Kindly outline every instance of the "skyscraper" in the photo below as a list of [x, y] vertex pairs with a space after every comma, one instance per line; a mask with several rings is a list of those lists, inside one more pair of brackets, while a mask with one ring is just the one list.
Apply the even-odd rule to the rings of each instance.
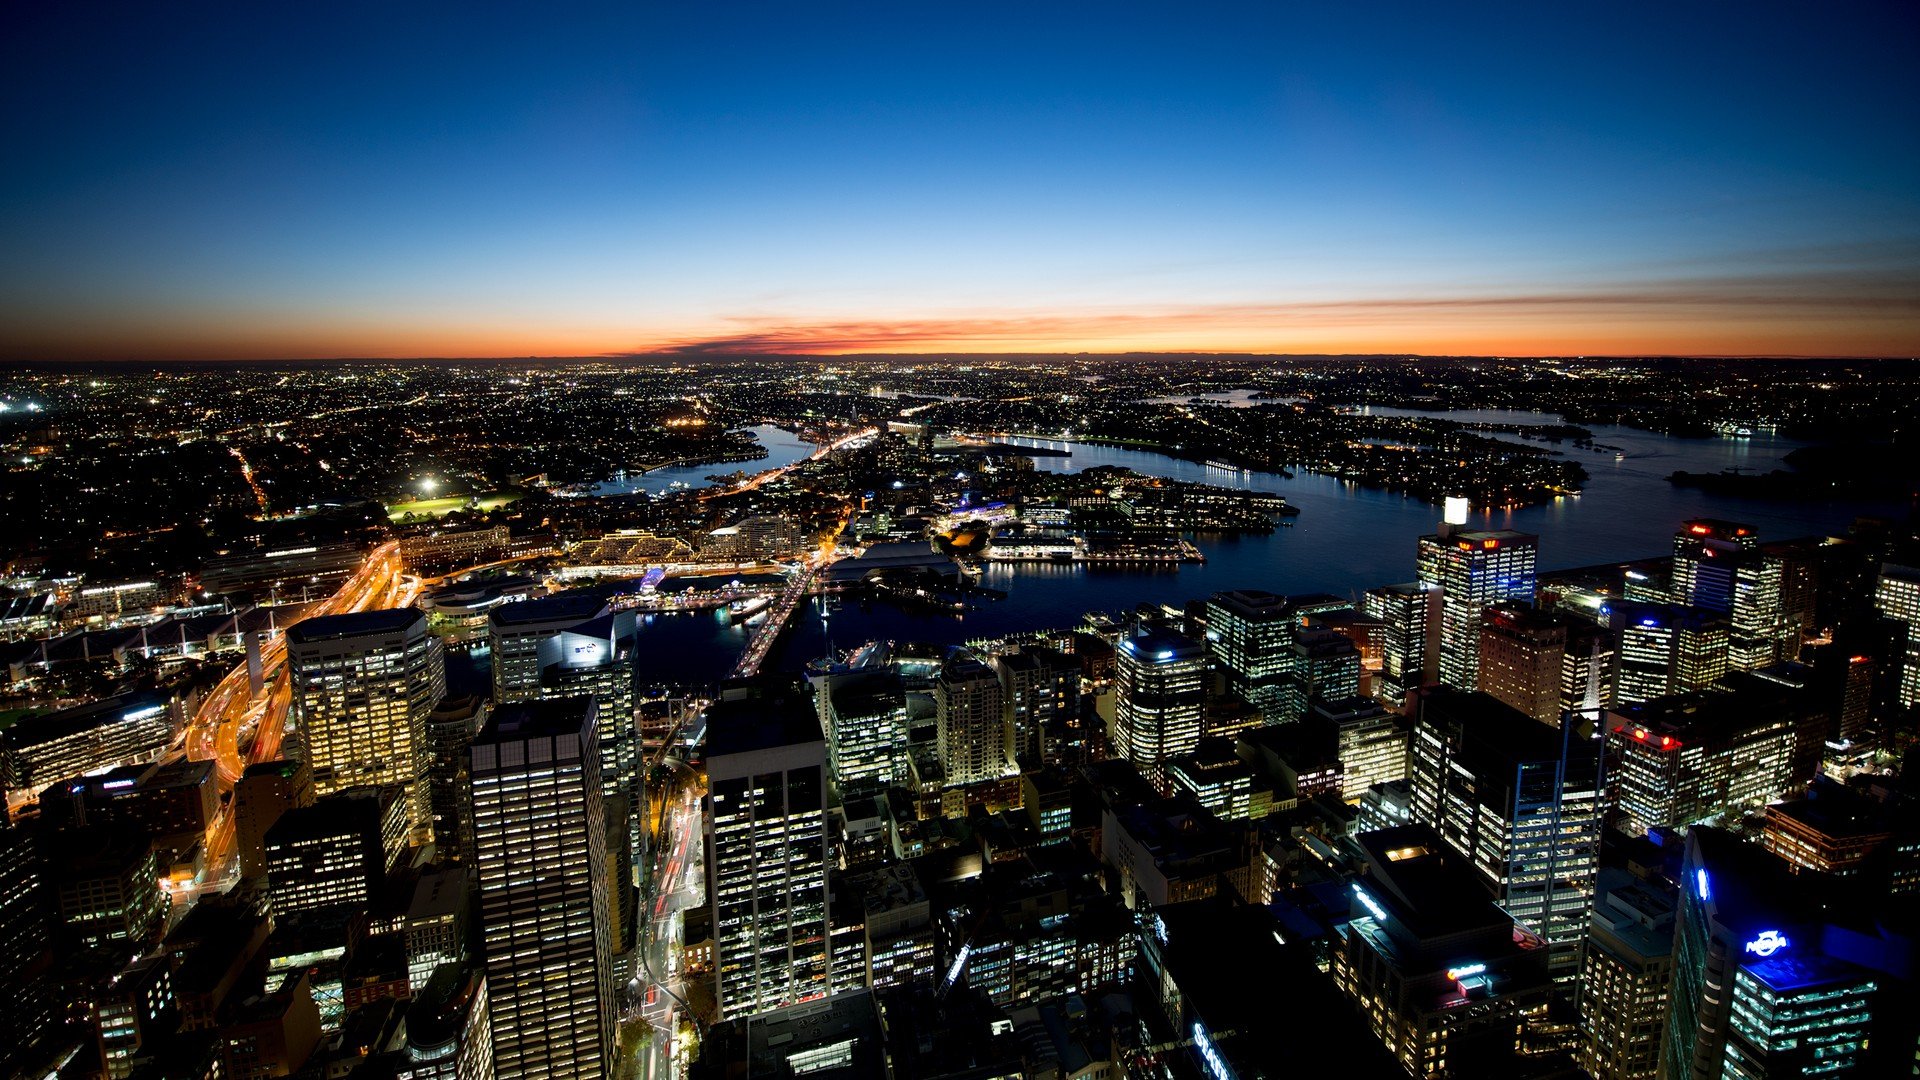
[[1556, 981], [1570, 984], [1577, 974], [1579, 944], [1587, 933], [1602, 825], [1602, 764], [1597, 744], [1575, 735], [1571, 727], [1550, 728], [1485, 694], [1439, 687], [1423, 692], [1416, 707], [1410, 759], [1414, 820], [1431, 825], [1472, 863], [1502, 907], [1519, 925], [1544, 939], [1549, 947], [1549, 972]]
[[1724, 615], [1680, 605], [1624, 602], [1615, 605], [1611, 615], [1618, 640], [1615, 703], [1623, 706], [1706, 687], [1727, 674], [1731, 626]]
[[744, 1016], [826, 996], [831, 986], [828, 949], [830, 930], [826, 876], [829, 842], [825, 812], [827, 748], [814, 710], [798, 689], [777, 679], [766, 678], [728, 683], [707, 713], [706, 860], [714, 941], [715, 999], [722, 1019]]
[[1794, 790], [1811, 779], [1811, 762], [1805, 776], [1796, 771], [1803, 758], [1795, 751], [1802, 732], [1815, 730], [1810, 721], [1819, 718], [1793, 690], [1744, 674], [1738, 691], [1703, 691], [1660, 698], [1610, 714], [1605, 725], [1616, 809], [1622, 813], [1621, 828], [1637, 834], [1659, 826], [1685, 826], [1720, 813], [1761, 805]]
[[382, 879], [404, 850], [407, 831], [406, 805], [398, 790], [362, 787], [323, 797], [310, 806], [291, 809], [282, 814], [265, 835], [266, 878], [270, 908], [281, 919], [293, 913], [344, 907], [366, 907]]
[[537, 698], [540, 693], [541, 667], [540, 644], [558, 633], [608, 613], [606, 601], [590, 592], [578, 591], [500, 605], [489, 612], [487, 634], [493, 686], [493, 700], [498, 703]]
[[1779, 660], [1789, 634], [1782, 604], [1783, 556], [1759, 547], [1756, 529], [1744, 524], [1714, 519], [1696, 519], [1685, 522], [1674, 538], [1674, 556], [1671, 589], [1675, 602], [1728, 616], [1730, 628], [1729, 666], [1735, 670], [1754, 670]]
[[1481, 630], [1477, 688], [1542, 723], [1558, 727], [1560, 720], [1560, 685], [1567, 644], [1567, 624], [1555, 617], [1522, 604], [1504, 603], [1487, 608]]
[[1384, 624], [1382, 647], [1382, 687], [1378, 694], [1391, 705], [1401, 705], [1409, 693], [1437, 680], [1442, 594], [1437, 586], [1413, 582], [1386, 586], [1368, 590], [1363, 599], [1363, 610], [1367, 616]]
[[1016, 771], [1012, 761], [1012, 734], [1006, 713], [1004, 690], [993, 668], [966, 649], [954, 649], [945, 660], [933, 688], [937, 712], [937, 749], [947, 785], [959, 786], [1000, 779]]
[[596, 734], [602, 756], [601, 775], [603, 794], [637, 796], [640, 782], [634, 656], [637, 618], [631, 610], [606, 614], [549, 635], [537, 644], [536, 655], [539, 670], [538, 697], [565, 698], [590, 695], [596, 698]]
[[[1834, 907], [1816, 882], [1793, 877], [1780, 859], [1719, 829], [1700, 825], [1687, 833], [1674, 952], [1670, 1019], [1661, 1051], [1661, 1076], [1669, 1078], [1763, 1078], [1818, 1075], [1892, 1075], [1913, 1066], [1911, 983], [1870, 966], [1902, 963], [1874, 934], [1862, 935], [1837, 920], [1855, 921], [1853, 914]], [[1910, 1028], [1904, 1039], [1871, 1039], [1871, 1056], [1869, 1035], [1890, 1009]]]
[[1490, 605], [1509, 600], [1534, 601], [1538, 537], [1510, 530], [1462, 530], [1444, 523], [1438, 533], [1420, 538], [1418, 545], [1419, 584], [1442, 589], [1439, 673], [1441, 683], [1469, 690], [1476, 685], [1482, 612]]
[[1677, 895], [1672, 888], [1638, 880], [1621, 869], [1601, 870], [1597, 897], [1581, 962], [1579, 1011], [1583, 1036], [1582, 1063], [1595, 1080], [1653, 1080], [1657, 1073], [1660, 1047], [1666, 1023]]
[[471, 746], [471, 778], [480, 915], [487, 949], [486, 975], [497, 1076], [600, 1078], [611, 1073], [614, 1034], [613, 895], [608, 875], [594, 707], [591, 697], [515, 703], [496, 709]]
[[1158, 628], [1141, 628], [1122, 639], [1116, 653], [1115, 703], [1113, 741], [1116, 755], [1132, 762], [1143, 776], [1163, 791], [1170, 790], [1160, 766], [1166, 759], [1191, 753], [1199, 742], [1205, 705], [1206, 649], [1182, 635]]
[[440, 641], [428, 633], [426, 615], [409, 608], [319, 617], [303, 621], [287, 631], [294, 715], [312, 769], [316, 794], [323, 795], [361, 785], [396, 786], [407, 792], [410, 818], [417, 836], [430, 837], [431, 810], [422, 778], [425, 765], [424, 723], [445, 692], [445, 672]]
[[1920, 702], [1920, 568], [1891, 564], [1882, 565], [1876, 586], [1874, 602], [1879, 611], [1905, 627], [1905, 648], [1898, 681], [1898, 699], [1901, 704], [1909, 706]]
[[1228, 691], [1259, 708], [1270, 722], [1279, 714], [1282, 681], [1291, 668], [1294, 618], [1285, 597], [1253, 589], [1215, 593], [1207, 603], [1207, 648], [1225, 676]]
[[888, 671], [857, 671], [825, 678], [816, 685], [816, 703], [827, 738], [834, 783], [843, 791], [864, 785], [884, 787], [902, 779], [907, 725], [907, 704], [900, 678]]
[[992, 664], [1001, 681], [1011, 724], [1015, 757], [1026, 757], [1036, 762], [1057, 760], [1058, 755], [1049, 745], [1062, 741], [1078, 718], [1081, 700], [1079, 663], [1071, 656], [1043, 645], [1026, 645], [993, 657]]

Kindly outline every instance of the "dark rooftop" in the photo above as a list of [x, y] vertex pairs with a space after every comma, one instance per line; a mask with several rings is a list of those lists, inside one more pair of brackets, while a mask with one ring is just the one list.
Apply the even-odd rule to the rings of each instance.
[[490, 627], [499, 628], [551, 622], [570, 621], [584, 622], [601, 614], [606, 608], [606, 599], [596, 591], [578, 590], [559, 593], [550, 596], [503, 604], [491, 610], [488, 617]]
[[491, 713], [485, 726], [473, 741], [477, 744], [489, 744], [535, 738], [579, 734], [584, 727], [594, 701], [590, 696], [575, 697], [514, 702], [502, 705]]
[[819, 720], [810, 699], [793, 680], [771, 675], [730, 681], [722, 686], [719, 698], [707, 710], [707, 752], [709, 759], [723, 755], [748, 753], [782, 746], [824, 742]]
[[317, 617], [303, 620], [287, 630], [289, 642], [302, 643], [373, 634], [398, 632], [426, 619], [424, 613], [412, 608], [392, 608]]

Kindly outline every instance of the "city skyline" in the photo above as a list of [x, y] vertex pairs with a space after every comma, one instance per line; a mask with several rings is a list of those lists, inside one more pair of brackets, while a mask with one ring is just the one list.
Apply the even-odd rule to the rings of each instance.
[[1626, 11], [1610, 21], [1540, 10], [1320, 12], [1228, 4], [1177, 18], [1144, 7], [874, 14], [852, 5], [740, 15], [650, 6], [552, 21], [496, 12], [353, 12], [321, 27], [269, 11], [190, 21], [159, 12], [17, 11], [9, 22], [7, 135], [36, 165], [0, 178], [0, 359], [29, 360], [1138, 351], [1462, 355], [1920, 355], [1920, 145], [1920, 86], [1908, 57], [1920, 26], [1910, 8], [1871, 5], [1815, 22], [1786, 9]]

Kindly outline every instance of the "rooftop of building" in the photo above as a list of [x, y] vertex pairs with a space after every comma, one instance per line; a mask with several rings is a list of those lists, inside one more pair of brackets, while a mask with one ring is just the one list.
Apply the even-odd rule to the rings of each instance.
[[606, 599], [599, 590], [582, 589], [563, 592], [544, 597], [503, 604], [490, 610], [487, 620], [491, 629], [499, 630], [547, 624], [584, 622], [606, 611]]
[[1159, 626], [1144, 625], [1120, 640], [1119, 649], [1147, 662], [1157, 663], [1196, 659], [1207, 655], [1204, 645], [1182, 634]]
[[117, 695], [54, 712], [21, 717], [0, 732], [7, 745], [19, 749], [63, 738], [101, 725], [158, 715], [165, 710], [167, 699], [158, 693], [142, 691]]
[[367, 635], [397, 633], [418, 624], [424, 628], [425, 614], [413, 608], [391, 608], [316, 617], [300, 621], [286, 631], [289, 642], [297, 644], [339, 639]]
[[1615, 710], [1611, 729], [1634, 728], [1670, 735], [1680, 741], [1712, 739], [1771, 724], [1784, 717], [1792, 718], [1805, 700], [1803, 691], [1786, 684], [1740, 672], [1740, 678], [1731, 676], [1706, 689], [1665, 696]]
[[[876, 1002], [870, 990], [856, 990], [813, 1002], [760, 1013], [717, 1026], [703, 1042], [701, 1074], [728, 1077], [766, 1077], [805, 1074], [818, 1080], [851, 1080], [885, 1076], [884, 1032]], [[804, 1068], [789, 1064], [795, 1054], [849, 1043], [844, 1063]]]
[[831, 680], [827, 691], [834, 711], [841, 717], [860, 717], [877, 715], [906, 709], [905, 692], [901, 679], [891, 672], [883, 670], [867, 670], [836, 677]]
[[707, 753], [709, 760], [720, 756], [755, 752], [783, 746], [824, 742], [820, 722], [809, 698], [796, 682], [775, 675], [730, 681], [722, 686], [719, 697], [707, 709]]
[[[1242, 1076], [1285, 1076], [1303, 1072], [1302, 1047], [1338, 1048], [1340, 1076], [1374, 1078], [1405, 1076], [1345, 996], [1319, 971], [1305, 946], [1284, 941], [1277, 922], [1268, 912], [1223, 893], [1214, 897], [1160, 907], [1148, 922], [1165, 937], [1151, 943], [1180, 993], [1181, 1006], [1200, 1026], [1233, 1073]], [[1181, 1043], [1191, 1045], [1191, 1032], [1180, 1031]], [[1194, 1068], [1192, 1075], [1209, 1075], [1206, 1069]]]
[[1599, 748], [1573, 737], [1561, 728], [1547, 725], [1486, 693], [1441, 686], [1422, 690], [1415, 711], [1415, 726], [1431, 725], [1445, 731], [1457, 730], [1461, 737], [1461, 752], [1484, 760], [1485, 768], [1475, 770], [1486, 775], [1512, 774], [1507, 765], [1560, 759], [1564, 752], [1570, 761], [1597, 758]]
[[514, 702], [503, 704], [491, 712], [486, 723], [474, 740], [475, 745], [512, 742], [528, 739], [580, 734], [594, 708], [594, 699], [586, 696], [575, 697]]
[[1769, 805], [1766, 809], [1768, 818], [1785, 818], [1825, 836], [1836, 839], [1860, 839], [1889, 833], [1894, 826], [1886, 806], [1822, 775], [1818, 777], [1805, 796]]
[[1448, 845], [1433, 828], [1424, 825], [1407, 825], [1358, 834], [1354, 839], [1366, 858], [1366, 872], [1359, 881], [1378, 901], [1385, 903], [1416, 937], [1426, 939], [1511, 926], [1513, 920], [1494, 904], [1468, 860]]

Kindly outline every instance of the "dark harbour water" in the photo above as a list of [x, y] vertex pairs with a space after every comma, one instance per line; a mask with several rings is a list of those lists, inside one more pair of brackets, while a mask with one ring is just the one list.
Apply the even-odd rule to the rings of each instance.
[[[1302, 472], [1293, 478], [1212, 468], [1152, 453], [1080, 444], [1014, 439], [1071, 451], [1071, 457], [1036, 459], [1040, 469], [1070, 472], [1097, 465], [1122, 465], [1150, 475], [1281, 493], [1302, 510], [1294, 525], [1266, 535], [1196, 538], [1208, 562], [1174, 569], [1146, 570], [1039, 565], [990, 565], [982, 582], [1009, 595], [958, 618], [910, 614], [882, 604], [840, 606], [824, 620], [814, 608], [800, 614], [767, 670], [795, 670], [812, 658], [878, 638], [949, 643], [1023, 630], [1072, 625], [1085, 610], [1124, 611], [1142, 603], [1180, 603], [1224, 589], [1257, 588], [1279, 593], [1326, 592], [1343, 595], [1413, 578], [1415, 538], [1433, 530], [1440, 508], [1412, 499]], [[1591, 474], [1582, 495], [1512, 512], [1476, 513], [1475, 525], [1519, 529], [1541, 535], [1540, 566], [1550, 570], [1664, 554], [1679, 521], [1699, 515], [1750, 522], [1765, 540], [1841, 532], [1859, 514], [1903, 514], [1898, 504], [1851, 501], [1804, 503], [1733, 498], [1671, 485], [1665, 478], [1674, 471], [1771, 470], [1801, 442], [1764, 435], [1748, 439], [1678, 439], [1625, 428], [1593, 427], [1595, 443], [1625, 450], [1626, 458], [1566, 448]], [[655, 617], [641, 636], [642, 679], [706, 682], [723, 676], [746, 641], [746, 629], [727, 625], [724, 615], [696, 613]], [[1546, 424], [1559, 422], [1554, 415], [1486, 410], [1445, 414], [1454, 419]]]

